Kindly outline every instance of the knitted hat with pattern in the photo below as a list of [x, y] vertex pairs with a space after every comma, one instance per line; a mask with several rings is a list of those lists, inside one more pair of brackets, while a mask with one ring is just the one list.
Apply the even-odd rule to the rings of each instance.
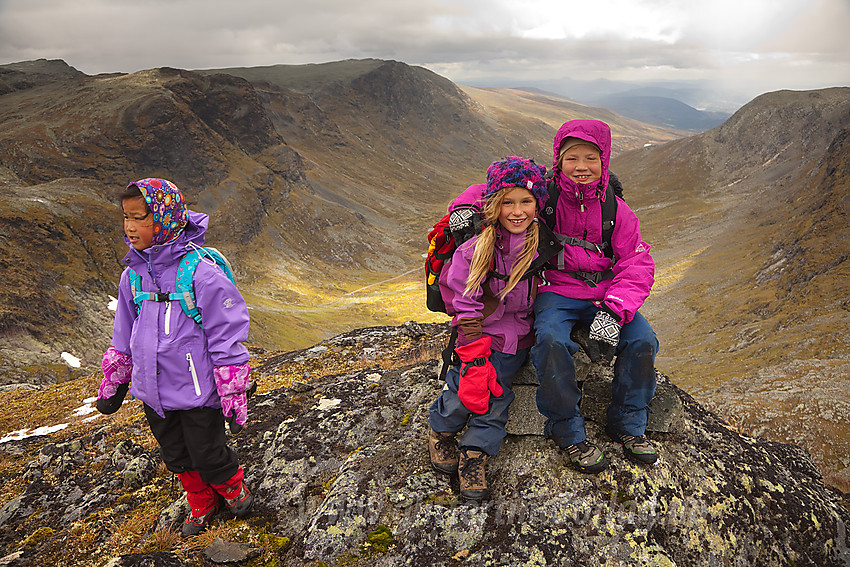
[[487, 172], [487, 185], [484, 195], [485, 200], [504, 187], [519, 187], [527, 189], [539, 200], [543, 199], [547, 194], [545, 177], [546, 173], [546, 168], [535, 163], [532, 158], [512, 156], [491, 163]]

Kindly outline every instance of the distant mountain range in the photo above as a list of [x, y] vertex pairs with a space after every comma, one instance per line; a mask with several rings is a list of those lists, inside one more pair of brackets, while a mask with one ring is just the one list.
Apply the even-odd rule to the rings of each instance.
[[727, 120], [732, 114], [721, 112], [700, 111], [678, 100], [669, 97], [620, 94], [612, 95], [592, 101], [586, 101], [590, 104], [610, 109], [622, 115], [648, 123], [696, 132], [701, 132], [718, 126]]

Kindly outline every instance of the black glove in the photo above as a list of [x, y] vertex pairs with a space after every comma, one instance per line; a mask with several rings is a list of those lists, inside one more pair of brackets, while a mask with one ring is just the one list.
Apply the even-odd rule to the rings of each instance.
[[96, 402], [96, 407], [99, 412], [105, 415], [109, 415], [117, 412], [120, 408], [128, 390], [130, 385], [129, 383], [123, 383], [118, 385], [116, 393], [112, 396], [108, 398], [98, 398]]
[[597, 344], [602, 358], [610, 363], [613, 359], [618, 342], [621, 328], [615, 317], [605, 310], [600, 310], [596, 315], [591, 323], [589, 335], [589, 340]]
[[[232, 415], [225, 417], [232, 435], [237, 435], [243, 430], [243, 426], [236, 422], [236, 411], [230, 414]], [[256, 391], [258, 386], [256, 382], [252, 380], [249, 382], [249, 386], [245, 393], [246, 395], [246, 400], [252, 396]]]

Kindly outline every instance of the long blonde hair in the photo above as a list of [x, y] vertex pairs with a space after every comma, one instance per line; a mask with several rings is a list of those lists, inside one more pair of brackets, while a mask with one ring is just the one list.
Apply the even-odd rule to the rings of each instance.
[[[494, 253], [497, 230], [502, 202], [505, 194], [516, 187], [504, 187], [487, 198], [484, 207], [484, 227], [476, 242], [467, 282], [463, 295], [468, 296], [482, 285], [493, 265]], [[510, 273], [504, 289], [497, 295], [501, 301], [519, 282], [530, 266], [533, 260], [538, 247], [539, 237], [538, 224], [536, 218], [526, 230], [523, 248]]]

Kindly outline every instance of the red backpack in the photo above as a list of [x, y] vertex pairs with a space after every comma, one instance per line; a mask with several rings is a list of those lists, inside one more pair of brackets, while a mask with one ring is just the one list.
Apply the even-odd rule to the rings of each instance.
[[429, 245], [425, 265], [426, 287], [426, 306], [430, 311], [446, 313], [446, 307], [440, 291], [439, 282], [440, 274], [445, 262], [451, 259], [456, 248], [482, 230], [482, 212], [479, 206], [473, 205], [463, 205], [455, 208], [439, 220], [428, 234], [428, 241]]

